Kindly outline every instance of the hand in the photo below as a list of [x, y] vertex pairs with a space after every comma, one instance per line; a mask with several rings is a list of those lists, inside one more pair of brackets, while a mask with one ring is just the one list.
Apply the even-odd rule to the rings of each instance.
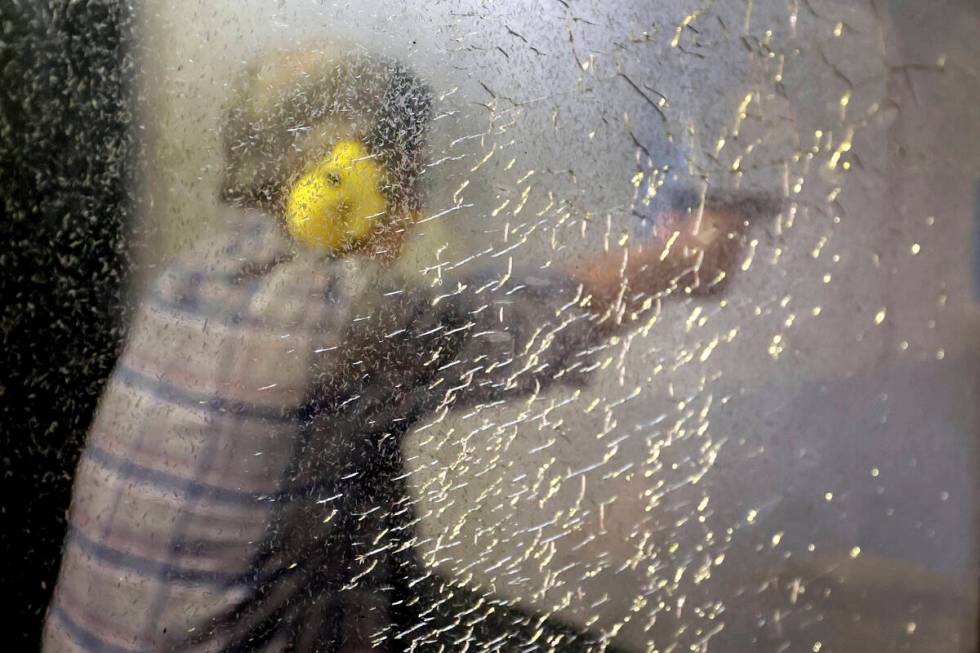
[[677, 287], [690, 289], [692, 294], [703, 295], [715, 293], [725, 288], [735, 273], [747, 224], [743, 216], [733, 213], [705, 209], [700, 220], [693, 216], [686, 221], [672, 246], [679, 251], [668, 253], [668, 259], [672, 255], [677, 257], [677, 264], [688, 270], [676, 280]]
[[706, 208], [700, 217], [694, 215], [682, 217], [678, 214], [666, 214], [660, 221], [661, 227], [651, 239], [637, 246], [613, 249], [572, 267], [572, 275], [583, 283], [592, 296], [592, 309], [600, 314], [619, 304], [628, 311], [638, 310], [646, 298], [653, 295], [681, 290], [694, 294], [705, 295], [722, 290], [734, 274], [747, 224], [746, 218], [736, 212]]

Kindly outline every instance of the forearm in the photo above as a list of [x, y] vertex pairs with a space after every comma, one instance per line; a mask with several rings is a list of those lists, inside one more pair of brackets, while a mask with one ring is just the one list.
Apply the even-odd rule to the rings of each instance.
[[584, 286], [588, 306], [607, 330], [620, 328], [621, 320], [611, 317], [641, 310], [649, 299], [678, 292], [708, 294], [721, 290], [734, 273], [744, 231], [744, 223], [733, 214], [705, 210], [700, 220], [692, 218], [682, 222], [678, 216], [666, 216], [665, 222], [670, 225], [651, 239], [638, 245], [614, 248], [598, 256], [572, 266], [568, 273]]

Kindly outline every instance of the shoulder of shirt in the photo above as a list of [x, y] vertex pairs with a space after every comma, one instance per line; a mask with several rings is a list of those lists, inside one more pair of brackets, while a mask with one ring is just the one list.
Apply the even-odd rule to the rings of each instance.
[[242, 211], [226, 206], [212, 228], [164, 265], [144, 293], [150, 299], [162, 301], [166, 304], [179, 303], [189, 296], [220, 294], [223, 289], [236, 289], [248, 274], [272, 265], [290, 253], [290, 243], [271, 216], [255, 211]]
[[207, 303], [222, 303], [245, 292], [256, 297], [277, 293], [316, 296], [322, 289], [327, 297], [346, 298], [369, 291], [383, 274], [382, 266], [368, 258], [359, 256], [333, 257], [323, 253], [297, 247], [273, 217], [257, 211], [243, 211], [227, 207], [217, 227], [167, 264], [150, 289], [150, 295], [174, 307], [186, 302], [188, 297]]

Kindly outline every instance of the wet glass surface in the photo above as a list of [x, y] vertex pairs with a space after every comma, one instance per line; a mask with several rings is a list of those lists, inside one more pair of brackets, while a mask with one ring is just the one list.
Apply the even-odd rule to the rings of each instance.
[[964, 1], [914, 9], [897, 2], [631, 3], [552, 0], [532, 3], [451, 2], [417, 6], [382, 3], [144, 3], [135, 14], [127, 48], [134, 90], [112, 96], [131, 111], [133, 201], [125, 232], [135, 254], [128, 288], [105, 293], [126, 306], [123, 343], [90, 424], [78, 468], [63, 470], [74, 486], [59, 580], [47, 614], [46, 650], [274, 650], [973, 651], [977, 606], [978, 188], [977, 9]]

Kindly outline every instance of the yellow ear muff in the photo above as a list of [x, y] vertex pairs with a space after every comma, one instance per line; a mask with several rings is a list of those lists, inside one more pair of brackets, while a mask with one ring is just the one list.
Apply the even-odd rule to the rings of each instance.
[[350, 248], [374, 233], [383, 222], [387, 208], [385, 198], [381, 191], [383, 172], [381, 167], [370, 155], [361, 143], [351, 140], [344, 140], [337, 143], [326, 157], [307, 171], [292, 187], [286, 206], [286, 226], [291, 235], [299, 241], [309, 246], [341, 251]]

